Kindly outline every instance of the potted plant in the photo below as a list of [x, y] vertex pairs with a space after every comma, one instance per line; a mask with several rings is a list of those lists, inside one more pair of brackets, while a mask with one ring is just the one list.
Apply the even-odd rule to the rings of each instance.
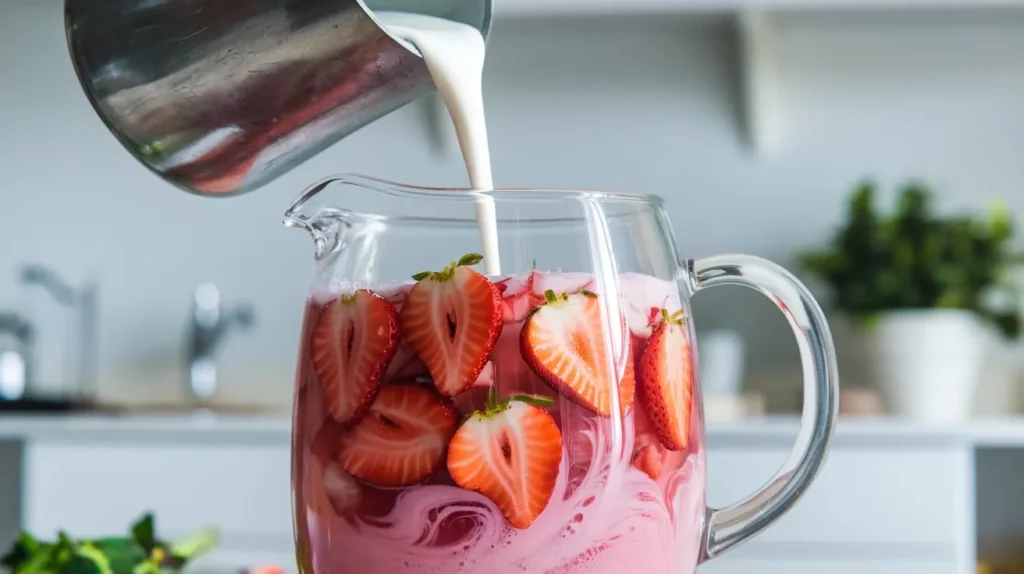
[[864, 337], [867, 369], [892, 413], [933, 420], [961, 419], [969, 415], [993, 336], [1017, 338], [1020, 328], [1017, 290], [1008, 280], [1008, 271], [1020, 258], [1010, 251], [1015, 229], [1007, 210], [998, 208], [985, 218], [964, 215], [940, 217], [933, 211], [931, 190], [922, 183], [910, 183], [901, 188], [893, 213], [886, 216], [875, 211], [875, 185], [866, 182], [857, 187], [849, 202], [846, 220], [825, 248], [801, 255], [800, 266], [830, 287], [833, 308], [852, 320]]

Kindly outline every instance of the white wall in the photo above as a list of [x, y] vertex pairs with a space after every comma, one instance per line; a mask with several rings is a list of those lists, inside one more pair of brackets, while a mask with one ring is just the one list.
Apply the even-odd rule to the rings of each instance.
[[[779, 155], [758, 159], [746, 147], [738, 114], [737, 67], [731, 27], [724, 20], [659, 18], [618, 21], [497, 22], [491, 43], [486, 91], [497, 184], [504, 186], [581, 186], [657, 193], [665, 196], [684, 253], [695, 256], [724, 251], [747, 251], [789, 263], [792, 250], [817, 243], [840, 216], [847, 191], [862, 176], [875, 175], [888, 185], [913, 176], [927, 177], [942, 188], [944, 207], [980, 206], [999, 196], [1024, 209], [1024, 17], [1015, 14], [937, 17], [789, 16], [782, 21], [785, 144]], [[267, 188], [239, 199], [207, 200], [176, 192], [137, 164], [106, 131], [81, 94], [67, 58], [59, 1], [3, 0], [0, 17], [0, 306], [16, 305], [25, 298], [14, 286], [14, 266], [27, 260], [51, 265], [75, 280], [89, 274], [102, 281], [102, 394], [113, 399], [173, 398], [181, 391], [182, 337], [191, 290], [201, 280], [217, 283], [228, 300], [247, 299], [257, 305], [257, 330], [231, 338], [223, 354], [224, 397], [250, 401], [287, 401], [311, 251], [306, 236], [280, 226], [282, 209], [307, 184], [331, 172], [354, 171], [420, 184], [464, 184], [465, 176], [457, 157], [431, 154], [419, 109], [405, 109], [363, 130]], [[759, 295], [736, 288], [696, 299], [700, 327], [736, 326], [749, 338], [753, 378], [795, 396], [796, 353], [783, 320]], [[56, 370], [51, 351], [44, 373]]]

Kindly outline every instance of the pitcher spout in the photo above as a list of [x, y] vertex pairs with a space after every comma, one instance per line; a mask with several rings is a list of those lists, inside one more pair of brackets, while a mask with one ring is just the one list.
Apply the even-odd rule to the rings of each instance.
[[342, 237], [347, 224], [344, 210], [333, 207], [316, 207], [312, 202], [321, 192], [340, 178], [332, 177], [323, 180], [307, 188], [292, 204], [285, 212], [283, 222], [286, 227], [302, 229], [308, 232], [313, 238], [315, 249], [315, 259], [318, 261], [335, 252], [342, 246]]

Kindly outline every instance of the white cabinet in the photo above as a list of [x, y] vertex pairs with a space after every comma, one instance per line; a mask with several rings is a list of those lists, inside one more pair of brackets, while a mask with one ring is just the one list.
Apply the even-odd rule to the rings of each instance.
[[[700, 568], [700, 572], [714, 574], [751, 574], [776, 571], [791, 574], [890, 574], [966, 574], [973, 571], [973, 461], [971, 447], [953, 442], [921, 441], [880, 441], [873, 444], [837, 440], [816, 481], [794, 507], [760, 535]], [[722, 506], [746, 497], [772, 477], [789, 453], [789, 444], [782, 440], [750, 446], [741, 444], [711, 445], [708, 452], [708, 501], [712, 506]]]
[[[909, 449], [875, 450], [841, 448], [832, 452], [817, 479], [793, 509], [756, 539], [761, 542], [833, 543], [837, 542], [863, 544], [900, 542], [924, 547], [953, 545], [958, 537], [957, 522], [958, 477], [962, 468], [960, 452], [951, 449], [935, 450]], [[712, 450], [708, 454], [708, 497], [711, 504], [729, 503], [748, 495], [773, 475], [789, 450], [736, 448]]]
[[[40, 536], [52, 536], [59, 527], [80, 536], [119, 533], [146, 510], [156, 513], [159, 535], [172, 539], [208, 525], [218, 526], [224, 535], [218, 553], [203, 560], [195, 572], [232, 572], [244, 565], [275, 563], [295, 572], [291, 509], [289, 425], [274, 427], [265, 421], [227, 422], [178, 429], [170, 422], [137, 424], [140, 430], [125, 429], [116, 422], [77, 423], [84, 431], [40, 425], [7, 454], [20, 453], [21, 491], [0, 502], [0, 509], [20, 499], [20, 523]], [[845, 432], [841, 425], [820, 476], [793, 509], [762, 534], [699, 568], [704, 574], [758, 574], [769, 571], [796, 574], [974, 574], [977, 533], [975, 501], [977, 488], [995, 491], [1006, 475], [1015, 476], [1024, 468], [1024, 449], [999, 443], [1007, 454], [987, 455], [977, 439], [963, 439], [951, 435], [865, 429]], [[730, 504], [748, 496], [775, 473], [790, 451], [792, 435], [752, 426], [738, 430], [708, 432], [708, 500], [713, 507]], [[1014, 498], [1006, 492], [990, 496], [984, 509]], [[982, 484], [974, 484], [977, 465], [985, 467]]]
[[831, 560], [801, 560], [779, 561], [755, 560], [723, 560], [711, 562], [697, 569], [699, 574], [759, 574], [768, 573], [803, 574], [958, 574], [957, 568], [948, 562], [942, 561], [903, 562], [862, 560], [846, 562]]
[[45, 443], [32, 445], [27, 451], [25, 469], [31, 480], [27, 481], [24, 501], [27, 527], [41, 534], [53, 534], [59, 527], [82, 535], [103, 534], [122, 530], [144, 511], [152, 509], [158, 520], [159, 532], [173, 538], [209, 525], [216, 525], [234, 537], [254, 540], [291, 535], [289, 453], [287, 448], [231, 445], [185, 446], [168, 443], [97, 445]]
[[295, 562], [292, 533], [290, 485], [290, 454], [287, 446], [226, 443], [182, 444], [169, 439], [91, 444], [87, 442], [42, 441], [30, 445], [25, 452], [24, 468], [26, 477], [23, 505], [25, 527], [40, 536], [52, 536], [59, 528], [80, 536], [101, 535], [122, 532], [146, 510], [155, 513], [159, 536], [172, 540], [209, 525], [220, 527], [223, 537], [217, 553], [200, 561], [196, 571], [237, 572], [241, 566], [270, 562], [294, 570]]

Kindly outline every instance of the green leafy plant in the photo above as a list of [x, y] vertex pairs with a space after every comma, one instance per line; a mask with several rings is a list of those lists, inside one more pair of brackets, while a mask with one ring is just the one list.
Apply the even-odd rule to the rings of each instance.
[[[972, 311], [992, 322], [1006, 337], [1017, 337], [1020, 331], [1016, 289], [1005, 280], [1008, 268], [1022, 259], [1010, 251], [1014, 235], [1014, 225], [1009, 213], [1003, 208], [996, 208], [985, 218], [968, 216], [940, 217], [933, 212], [931, 189], [920, 183], [909, 183], [900, 190], [894, 212], [888, 216], [877, 213], [875, 206], [875, 186], [867, 181], [856, 188], [849, 202], [846, 221], [824, 249], [804, 253], [800, 259], [801, 268], [825, 282], [831, 289], [835, 307], [850, 317], [868, 323], [885, 311], [912, 309], [959, 309]], [[997, 299], [1002, 299], [1002, 305], [991, 305]]]
[[14, 574], [176, 574], [182, 572], [187, 564], [195, 558], [212, 550], [220, 540], [217, 529], [206, 529], [195, 533], [175, 543], [168, 543], [156, 538], [153, 514], [148, 513], [132, 525], [129, 536], [74, 540], [61, 530], [55, 542], [40, 541], [24, 531], [8, 554], [0, 560], [0, 566], [6, 567]]

